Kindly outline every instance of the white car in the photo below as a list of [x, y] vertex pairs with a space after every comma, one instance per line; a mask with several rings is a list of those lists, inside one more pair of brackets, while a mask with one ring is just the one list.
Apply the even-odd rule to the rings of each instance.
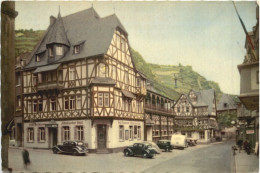
[[187, 147], [188, 147], [187, 140], [186, 141], [186, 136], [184, 135], [178, 134], [174, 134], [173, 136], [172, 134], [171, 141], [171, 145], [173, 145], [173, 148], [179, 148], [183, 149]]

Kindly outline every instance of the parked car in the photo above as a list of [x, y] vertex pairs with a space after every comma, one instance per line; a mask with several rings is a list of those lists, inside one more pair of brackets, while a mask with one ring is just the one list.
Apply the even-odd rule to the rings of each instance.
[[143, 141], [142, 143], [146, 144], [150, 144], [152, 147], [156, 152], [156, 154], [160, 154], [161, 152], [161, 150], [155, 142], [149, 141]]
[[183, 149], [187, 147], [188, 147], [187, 140], [186, 141], [186, 136], [179, 134], [173, 134], [171, 138], [171, 143], [173, 146], [173, 148], [178, 148]]
[[197, 144], [197, 139], [191, 138], [186, 138], [188, 146], [196, 146]]
[[124, 149], [124, 155], [127, 156], [142, 156], [144, 158], [152, 158], [156, 155], [156, 151], [152, 148], [152, 145], [143, 143], [136, 143], [134, 144], [132, 145], [134, 146], [130, 146]]
[[215, 141], [222, 141], [222, 137], [218, 136], [214, 138], [217, 140]]
[[172, 150], [173, 149], [173, 145], [172, 147], [170, 140], [160, 140], [156, 142], [158, 143], [157, 144], [159, 148], [165, 150], [167, 152]]
[[84, 143], [80, 141], [66, 141], [61, 145], [57, 145], [53, 147], [53, 150], [52, 148], [54, 154], [61, 153], [67, 153], [75, 155], [85, 155], [87, 153], [87, 149]]

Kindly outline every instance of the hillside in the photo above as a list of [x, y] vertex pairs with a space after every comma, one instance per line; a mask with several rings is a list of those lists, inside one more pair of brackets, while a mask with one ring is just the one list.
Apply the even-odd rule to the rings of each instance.
[[[192, 70], [192, 66], [182, 66], [181, 64], [177, 65], [160, 65], [148, 63], [146, 62], [140, 53], [132, 49], [132, 53], [135, 64], [138, 70], [146, 75], [150, 81], [152, 81], [156, 90], [163, 95], [164, 95], [176, 100], [182, 92], [186, 93], [192, 88], [196, 90], [202, 89], [206, 89], [215, 88], [217, 95], [217, 99], [218, 101], [222, 93], [217, 82], [209, 81], [198, 73]], [[15, 30], [15, 55], [18, 56], [31, 52], [33, 50], [37, 43], [43, 35], [44, 31], [22, 30]], [[177, 86], [175, 86], [174, 82], [174, 78], [177, 78]]]

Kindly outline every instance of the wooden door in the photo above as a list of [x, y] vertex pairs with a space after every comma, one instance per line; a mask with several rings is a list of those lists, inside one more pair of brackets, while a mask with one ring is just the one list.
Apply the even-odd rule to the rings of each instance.
[[98, 125], [97, 128], [97, 133], [98, 145], [98, 149], [105, 149], [106, 147], [106, 125]]

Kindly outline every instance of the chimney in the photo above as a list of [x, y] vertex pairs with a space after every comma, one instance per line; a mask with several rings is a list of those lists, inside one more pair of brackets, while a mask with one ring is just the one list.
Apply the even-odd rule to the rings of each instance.
[[50, 16], [50, 25], [51, 25], [55, 22], [56, 18], [54, 16]]

